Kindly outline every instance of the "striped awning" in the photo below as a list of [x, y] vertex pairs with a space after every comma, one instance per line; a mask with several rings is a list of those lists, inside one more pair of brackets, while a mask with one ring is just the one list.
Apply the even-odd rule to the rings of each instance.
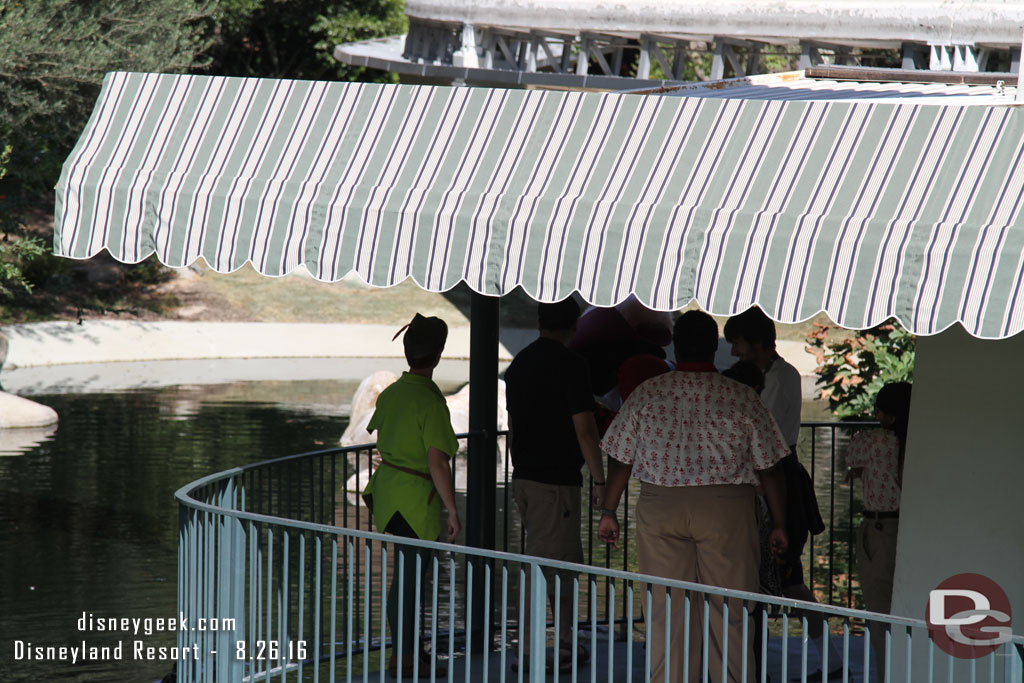
[[105, 248], [121, 261], [136, 262], [155, 252], [166, 265], [183, 266], [202, 257], [218, 271], [233, 271], [249, 261], [265, 275], [283, 275], [303, 263], [319, 280], [334, 281], [353, 271], [372, 285], [389, 286], [411, 277], [427, 290], [445, 291], [463, 280], [478, 292], [499, 296], [520, 285], [534, 298], [551, 302], [578, 290], [591, 303], [610, 306], [632, 293], [654, 309], [678, 309], [694, 299], [710, 313], [729, 315], [756, 303], [780, 322], [798, 322], [823, 310], [840, 325], [864, 329], [894, 316], [915, 334], [935, 333], [958, 321], [972, 334], [992, 339], [1012, 335], [1024, 327], [1024, 112], [1013, 106], [941, 106], [894, 103], [774, 101], [266, 80], [195, 76], [109, 73], [92, 117], [64, 168], [57, 188], [55, 252], [73, 258], [88, 258]]

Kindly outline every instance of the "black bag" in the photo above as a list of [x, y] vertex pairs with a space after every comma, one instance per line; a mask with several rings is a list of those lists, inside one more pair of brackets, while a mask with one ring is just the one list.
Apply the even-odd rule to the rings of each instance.
[[797, 539], [806, 539], [807, 534], [818, 535], [826, 529], [819, 509], [810, 475], [793, 452], [781, 461], [786, 482], [787, 496], [786, 525], [791, 544]]

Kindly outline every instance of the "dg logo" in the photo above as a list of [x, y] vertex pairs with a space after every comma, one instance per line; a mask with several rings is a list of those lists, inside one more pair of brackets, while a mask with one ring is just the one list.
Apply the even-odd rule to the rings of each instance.
[[941, 583], [929, 594], [926, 619], [930, 636], [939, 648], [953, 656], [965, 659], [976, 659], [990, 654], [1012, 638], [1010, 602], [1006, 594], [998, 584], [983, 575], [971, 573], [954, 575]]

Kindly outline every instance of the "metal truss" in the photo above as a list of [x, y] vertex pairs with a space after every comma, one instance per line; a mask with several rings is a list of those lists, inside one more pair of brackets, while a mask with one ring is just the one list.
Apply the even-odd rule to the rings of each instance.
[[[438, 76], [450, 73], [452, 68], [465, 69], [474, 81], [480, 74], [514, 71], [526, 75], [537, 74], [548, 85], [581, 86], [581, 78], [590, 81], [623, 78], [647, 82], [675, 82], [748, 76], [762, 72], [763, 57], [770, 54], [789, 56], [801, 70], [819, 65], [861, 66], [863, 60], [883, 56], [890, 61], [902, 59], [902, 69], [939, 71], [982, 72], [995, 60], [1002, 69], [1015, 70], [1019, 62], [1019, 49], [943, 43], [882, 43], [874, 42], [824, 43], [819, 41], [739, 38], [723, 35], [711, 35], [593, 32], [563, 32], [411, 19], [402, 55], [409, 63], [417, 65], [425, 75], [435, 69]], [[687, 66], [695, 56], [711, 54], [710, 71], [706, 74], [706, 57], [687, 72]]]

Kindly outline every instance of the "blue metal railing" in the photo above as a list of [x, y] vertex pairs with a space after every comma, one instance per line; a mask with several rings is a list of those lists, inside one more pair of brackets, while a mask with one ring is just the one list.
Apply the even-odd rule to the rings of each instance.
[[[416, 621], [413, 652], [430, 643], [430, 663], [413, 662], [414, 673], [437, 680], [559, 680], [559, 668], [568, 663], [560, 680], [649, 680], [654, 663], [644, 644], [667, 637], [667, 631], [643, 620], [658, 599], [669, 613], [705, 610], [708, 616], [695, 626], [705, 650], [712, 622], [738, 608], [743, 626], [734, 636], [742, 647], [741, 668], [752, 669], [749, 645], [763, 649], [762, 681], [806, 677], [814, 668], [835, 669], [826, 652], [822, 661], [808, 647], [808, 619], [829, 619], [828, 637], [838, 639], [845, 681], [869, 680], [876, 663], [863, 634], [866, 623], [880, 624], [887, 634], [883, 669], [901, 674], [894, 680], [1021, 681], [1020, 651], [1008, 643], [997, 653], [971, 663], [957, 662], [934, 648], [923, 622], [642, 576], [629, 571], [628, 553], [623, 553], [623, 570], [540, 560], [516, 554], [395, 538], [370, 532], [367, 512], [348, 497], [366, 485], [358, 460], [371, 452], [369, 446], [297, 455], [239, 468], [207, 477], [180, 489], [179, 606], [193, 628], [179, 633], [179, 681], [314, 680], [384, 680], [388, 652], [406, 652], [405, 643], [390, 644], [386, 624], [388, 579], [396, 572], [415, 571], [423, 609], [399, 617]], [[548, 627], [558, 643], [559, 614], [549, 623], [543, 570], [561, 568], [579, 573], [569, 586], [557, 583], [555, 591], [572, 591], [572, 631], [566, 657], [553, 647], [549, 657], [534, 657], [515, 673], [509, 660], [521, 661], [527, 645], [519, 635], [529, 630], [531, 651], [547, 651]], [[436, 555], [407, 567], [401, 548], [426, 548]], [[782, 614], [776, 621], [762, 619], [762, 632], [754, 633], [747, 617], [756, 610]], [[474, 601], [483, 601], [485, 619], [474, 623]], [[447, 676], [436, 677], [438, 657], [448, 666]], [[687, 645], [680, 654], [669, 649], [668, 657], [688, 661]], [[700, 665], [705, 676], [713, 667], [706, 652]], [[953, 678], [955, 667], [969, 672], [967, 679]], [[590, 656], [581, 662], [582, 645]]]
[[[817, 592], [822, 602], [853, 607], [861, 606], [857, 586], [850, 580], [854, 559], [855, 518], [860, 504], [854, 496], [853, 488], [844, 482], [845, 471], [842, 460], [843, 447], [855, 430], [878, 425], [874, 422], [805, 422], [802, 427], [797, 453], [815, 482], [826, 528], [823, 534], [810, 538], [805, 550], [804, 565], [807, 585]], [[331, 498], [332, 510], [336, 506], [341, 509], [340, 526], [371, 530], [369, 517], [358, 496], [376, 465], [372, 446], [356, 446], [349, 448], [324, 451], [322, 458], [329, 459], [333, 480], [335, 474], [347, 482], [347, 495]], [[589, 565], [620, 568], [625, 571], [635, 569], [635, 554], [631, 545], [632, 526], [630, 520], [634, 500], [638, 490], [634, 482], [624, 493], [621, 505], [623, 516], [621, 550], [612, 552], [595, 537], [599, 516], [593, 511], [584, 511], [585, 528], [584, 543], [585, 562]], [[523, 531], [510, 495], [511, 461], [506, 442], [502, 438], [499, 456], [499, 482], [502, 486], [498, 499], [496, 549], [512, 552], [522, 552], [524, 540]], [[453, 471], [465, 471], [465, 459], [459, 456]]]
[[[841, 468], [842, 448], [854, 430], [878, 425], [874, 422], [807, 422], [803, 425], [797, 453], [816, 484], [823, 515], [826, 519], [826, 532], [808, 541], [804, 563], [808, 587], [817, 588], [823, 602], [851, 607], [859, 606], [859, 597], [852, 582], [847, 579], [836, 585], [839, 578], [849, 577], [853, 562], [854, 521], [859, 503], [854, 497], [852, 488], [844, 482], [845, 468]], [[331, 498], [332, 507], [341, 509], [340, 526], [371, 530], [370, 519], [358, 496], [376, 465], [372, 446], [356, 446], [345, 449], [333, 449], [321, 452], [323, 458], [329, 459], [332, 479], [339, 476], [347, 482], [347, 495]], [[594, 511], [585, 511], [584, 551], [586, 563], [611, 568], [615, 566], [627, 571], [634, 568], [631, 540], [632, 527], [629, 521], [637, 489], [634, 483], [624, 494], [621, 504], [623, 516], [621, 551], [611, 552], [596, 537], [596, 528], [599, 517]], [[499, 473], [502, 494], [498, 497], [496, 549], [521, 553], [524, 541], [523, 531], [510, 496], [511, 463], [507, 445], [502, 439]], [[458, 456], [453, 472], [465, 469], [464, 458]]]

